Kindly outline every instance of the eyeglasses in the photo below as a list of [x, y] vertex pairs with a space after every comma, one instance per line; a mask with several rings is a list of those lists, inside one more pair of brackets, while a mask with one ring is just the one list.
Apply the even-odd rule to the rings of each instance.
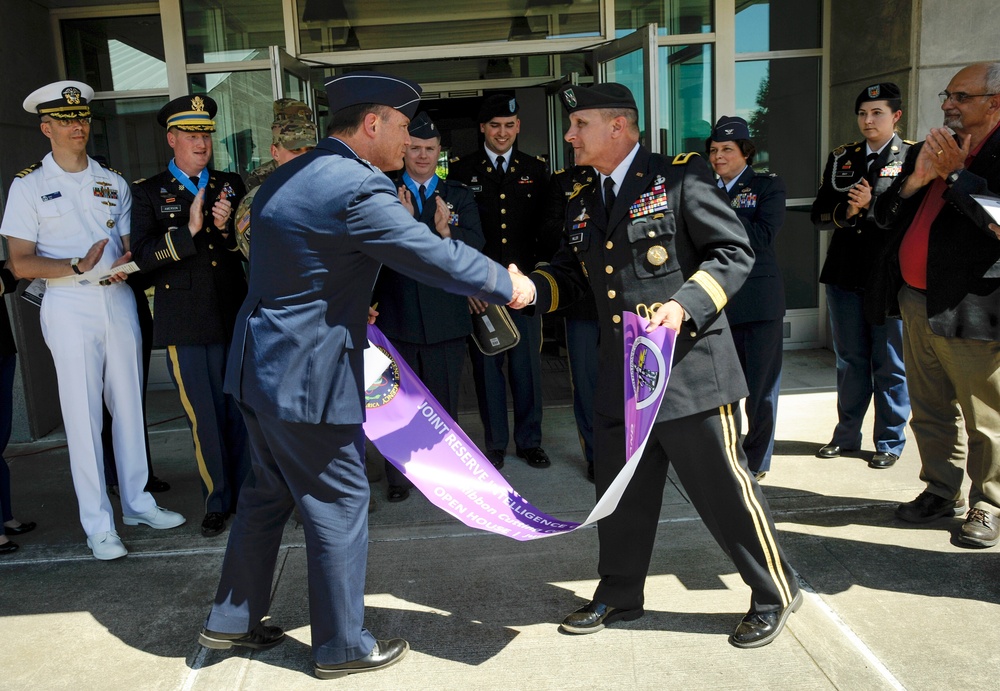
[[952, 93], [945, 90], [938, 94], [942, 104], [946, 102], [950, 99], [956, 103], [963, 104], [973, 98], [986, 97], [991, 97], [997, 95], [996, 93], [970, 94], [963, 92], [956, 92]]
[[88, 116], [89, 117], [84, 117], [69, 119], [59, 119], [53, 118], [49, 121], [63, 128], [68, 128], [78, 124], [81, 125], [90, 125], [92, 117]]

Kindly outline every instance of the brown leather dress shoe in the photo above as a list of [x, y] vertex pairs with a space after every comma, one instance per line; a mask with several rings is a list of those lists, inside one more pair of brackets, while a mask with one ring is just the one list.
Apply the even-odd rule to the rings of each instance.
[[780, 634], [790, 614], [798, 610], [802, 602], [802, 594], [799, 590], [788, 606], [773, 611], [762, 613], [751, 611], [745, 616], [729, 640], [732, 645], [739, 648], [752, 648], [761, 647], [770, 643]]
[[910, 523], [926, 523], [945, 516], [956, 516], [965, 505], [965, 499], [949, 500], [924, 490], [914, 501], [901, 504], [896, 508], [895, 516]]
[[1000, 518], [986, 510], [973, 508], [969, 511], [965, 521], [960, 530], [958, 539], [962, 543], [978, 547], [991, 547], [1000, 542]]
[[596, 601], [591, 602], [567, 616], [560, 625], [561, 630], [574, 634], [590, 634], [604, 629], [606, 625], [618, 621], [631, 621], [642, 617], [644, 613], [643, 608], [629, 609], [615, 608]]
[[390, 666], [400, 661], [409, 649], [407, 641], [398, 638], [387, 640], [378, 640], [370, 653], [364, 657], [343, 663], [329, 665], [316, 663], [314, 669], [315, 675], [321, 679], [332, 679], [342, 677], [346, 675], [380, 670]]

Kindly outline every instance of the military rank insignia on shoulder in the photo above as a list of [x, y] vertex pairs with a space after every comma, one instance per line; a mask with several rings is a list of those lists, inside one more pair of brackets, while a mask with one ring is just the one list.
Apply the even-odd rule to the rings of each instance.
[[846, 152], [848, 148], [856, 146], [860, 142], [853, 142], [841, 145], [835, 148], [832, 153], [836, 156], [842, 156]]
[[42, 164], [41, 162], [37, 162], [22, 170], [14, 176], [18, 178], [22, 178], [28, 175], [38, 169], [41, 168]]
[[903, 142], [911, 146], [917, 144], [917, 142], [912, 140], [903, 139]]
[[140, 178], [135, 180], [130, 184], [134, 185], [137, 185], [143, 183], [148, 178]]
[[672, 165], [685, 165], [688, 163], [692, 156], [700, 156], [699, 152], [688, 152], [684, 153], [678, 154], [673, 158]]
[[100, 165], [104, 168], [120, 176], [124, 177], [122, 173], [119, 171], [113, 168], [105, 163], [101, 162]]
[[449, 163], [454, 163], [459, 161], [460, 160], [460, 156], [456, 156], [449, 159]]

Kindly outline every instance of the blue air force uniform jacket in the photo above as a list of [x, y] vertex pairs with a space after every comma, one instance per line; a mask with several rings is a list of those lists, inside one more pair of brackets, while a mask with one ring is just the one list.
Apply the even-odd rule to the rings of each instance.
[[[155, 288], [153, 346], [226, 344], [230, 341], [236, 316], [247, 290], [241, 254], [236, 245], [233, 224], [236, 209], [246, 190], [239, 175], [210, 170], [203, 211], [204, 228], [193, 238], [188, 229], [189, 212], [194, 196], [167, 170], [151, 178], [134, 183], [131, 222], [131, 246], [134, 259], [143, 271], [152, 273], [151, 280]], [[228, 224], [228, 239], [213, 226], [212, 205], [224, 194], [234, 207]]]
[[[468, 336], [473, 328], [466, 298], [414, 280], [387, 267], [382, 268], [371, 300], [379, 304], [377, 325], [388, 338], [421, 345], [427, 345]], [[450, 229], [452, 238], [480, 251], [485, 243], [483, 236], [477, 207], [472, 193], [460, 182], [449, 180], [439, 180], [434, 192], [424, 205], [418, 219], [434, 232], [436, 205], [435, 198], [439, 196], [449, 205], [451, 212]]]
[[426, 284], [496, 303], [507, 303], [512, 297], [512, 284], [506, 270], [463, 243], [439, 237], [405, 211], [388, 176], [357, 157], [345, 144], [329, 136], [310, 152], [280, 166], [261, 186], [252, 205], [254, 247], [250, 257], [249, 293], [238, 315], [226, 376], [225, 391], [257, 411], [293, 423], [361, 424], [364, 420], [363, 352], [367, 345], [367, 315], [373, 286], [381, 263]]
[[726, 306], [726, 315], [731, 325], [780, 319], [785, 315], [785, 293], [776, 251], [776, 239], [785, 219], [786, 188], [782, 179], [773, 174], [757, 173], [748, 166], [727, 194], [731, 206], [747, 232], [755, 260], [747, 280]]
[[475, 196], [485, 239], [484, 254], [504, 266], [514, 263], [524, 272], [534, 266], [539, 257], [540, 220], [543, 214], [548, 177], [546, 165], [541, 160], [512, 148], [505, 157], [510, 159], [506, 172], [502, 174], [494, 168], [482, 146], [476, 153], [451, 159], [448, 178], [466, 184]]
[[718, 190], [704, 160], [695, 154], [681, 154], [672, 160], [639, 148], [606, 222], [599, 179], [579, 189], [567, 202], [567, 239], [549, 265], [542, 265], [530, 275], [537, 288], [537, 309], [549, 312], [581, 296], [589, 284], [595, 294], [600, 325], [600, 358], [608, 366], [600, 368], [594, 410], [606, 416], [621, 420], [624, 413], [624, 357], [621, 313], [626, 310], [645, 316], [672, 298], [679, 302], [689, 314], [678, 335], [673, 369], [657, 421], [677, 419], [732, 403], [748, 393], [723, 308], [744, 282], [754, 261], [746, 231]]
[[[988, 225], [992, 219], [970, 195], [1000, 197], [1000, 127], [987, 140], [967, 168], [961, 171], [956, 182], [943, 193], [946, 203], [931, 225], [929, 237], [926, 299], [930, 329], [939, 336], [1000, 342], [1000, 244]], [[898, 195], [903, 182], [913, 169], [923, 143], [910, 147], [900, 175], [893, 184], [879, 199], [874, 211], [879, 225], [893, 230], [893, 237], [885, 257], [885, 272], [889, 285], [885, 293], [893, 302], [902, 284], [898, 253], [900, 244], [930, 186], [926, 186], [906, 200]], [[891, 301], [887, 308], [889, 314], [899, 314], [898, 305]]]
[[[905, 156], [912, 144], [894, 135], [880, 153], [869, 176], [867, 169], [865, 140], [839, 146], [829, 154], [819, 190], [812, 206], [811, 219], [818, 230], [834, 230], [819, 279], [821, 283], [834, 285], [847, 290], [861, 290], [872, 287], [876, 265], [892, 235], [876, 225], [874, 211], [877, 198], [886, 191], [900, 174]], [[848, 188], [866, 177], [872, 188], [872, 200], [868, 209], [849, 220], [846, 218]]]

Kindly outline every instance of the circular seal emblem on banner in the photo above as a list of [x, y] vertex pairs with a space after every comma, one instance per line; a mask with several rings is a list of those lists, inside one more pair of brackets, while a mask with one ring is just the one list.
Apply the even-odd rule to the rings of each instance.
[[639, 335], [633, 342], [629, 357], [630, 379], [638, 410], [644, 409], [656, 401], [665, 384], [665, 374], [666, 368], [662, 353], [656, 345], [649, 339]]
[[399, 390], [400, 378], [399, 368], [386, 349], [380, 346], [375, 346], [390, 359], [390, 363], [378, 380], [371, 385], [365, 392], [365, 407], [371, 409], [386, 405], [395, 397]]

